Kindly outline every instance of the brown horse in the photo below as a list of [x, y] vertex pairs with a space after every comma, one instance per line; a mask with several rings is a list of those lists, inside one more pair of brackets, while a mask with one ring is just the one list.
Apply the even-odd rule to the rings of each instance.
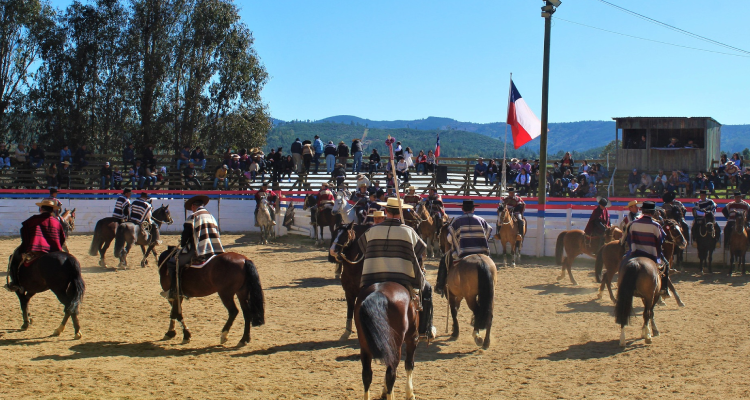
[[99, 266], [103, 268], [108, 268], [108, 265], [106, 264], [105, 255], [111, 243], [115, 238], [117, 229], [121, 222], [120, 218], [111, 217], [107, 217], [99, 220], [96, 224], [94, 233], [89, 251], [89, 256], [96, 256], [98, 252], [100, 257]]
[[339, 223], [337, 215], [334, 215], [331, 208], [324, 208], [319, 211], [316, 205], [317, 203], [317, 196], [312, 194], [306, 196], [303, 207], [303, 210], [311, 209], [311, 213], [316, 213], [317, 217], [314, 221], [311, 214], [311, 225], [313, 226], [313, 230], [315, 241], [315, 245], [318, 246], [323, 243], [323, 232], [324, 227], [328, 227], [332, 238], [333, 238], [334, 232]]
[[[55, 294], [64, 307], [64, 317], [59, 327], [53, 332], [52, 336], [59, 336], [64, 330], [68, 319], [72, 318], [75, 331], [74, 338], [79, 340], [82, 336], [78, 317], [79, 309], [85, 290], [85, 284], [82, 278], [80, 264], [74, 256], [66, 252], [53, 252], [42, 255], [29, 266], [20, 265], [18, 273], [18, 283], [24, 290], [16, 292], [20, 302], [23, 318], [22, 330], [26, 330], [32, 322], [28, 309], [28, 303], [35, 294], [50, 290]], [[16, 265], [21, 263], [20, 256], [15, 252], [10, 261]]]
[[555, 256], [557, 265], [562, 265], [561, 275], [557, 277], [558, 281], [564, 278], [567, 269], [571, 283], [577, 285], [575, 278], [573, 277], [571, 268], [574, 260], [579, 254], [586, 254], [595, 258], [595, 253], [600, 249], [602, 245], [611, 241], [619, 239], [623, 232], [618, 228], [614, 226], [610, 226], [605, 231], [602, 241], [598, 243], [598, 247], [594, 248], [597, 244], [594, 240], [588, 241], [583, 230], [574, 230], [564, 231], [560, 233], [557, 239]]
[[617, 299], [615, 309], [616, 323], [621, 325], [620, 346], [625, 347], [625, 327], [629, 322], [633, 306], [633, 297], [642, 297], [644, 308], [643, 315], [644, 323], [642, 329], [642, 337], [648, 345], [652, 342], [652, 330], [654, 336], [658, 336], [659, 332], [654, 321], [654, 308], [660, 297], [661, 279], [658, 265], [651, 259], [644, 257], [635, 257], [627, 261], [620, 269], [619, 273]]
[[[454, 266], [447, 265], [448, 270], [445, 285], [445, 291], [447, 295], [453, 321], [452, 339], [457, 339], [459, 335], [458, 311], [462, 300], [465, 299], [468, 307], [473, 313], [473, 337], [477, 346], [481, 346], [485, 349], [489, 348], [491, 327], [493, 318], [494, 298], [494, 290], [496, 282], [496, 272], [497, 268], [491, 258], [485, 255], [471, 255], [462, 259]], [[484, 339], [479, 336], [480, 330], [486, 330]], [[450, 258], [446, 256], [442, 262]]]
[[347, 306], [347, 315], [345, 331], [340, 338], [340, 340], [345, 340], [349, 338], [352, 333], [352, 322], [355, 304], [360, 288], [360, 284], [364, 260], [363, 255], [357, 243], [360, 237], [369, 229], [369, 225], [359, 225], [351, 223], [338, 228], [334, 235], [333, 242], [329, 250], [329, 261], [338, 264], [342, 267], [340, 278], [342, 286], [344, 290]]
[[[601, 276], [602, 270], [606, 271], [601, 279], [601, 283], [598, 294], [600, 300], [603, 296], [603, 292], [606, 284], [612, 302], [616, 303], [611, 284], [614, 277], [618, 272], [625, 250], [619, 241], [613, 241], [604, 245], [601, 250], [597, 255], [595, 265], [595, 273], [597, 277]], [[687, 241], [679, 223], [671, 219], [669, 220], [664, 220], [664, 227], [667, 237], [662, 246], [662, 253], [671, 265], [677, 249], [684, 249], [687, 245]], [[670, 278], [667, 282], [669, 288], [675, 296], [675, 299], [680, 307], [685, 307]]]
[[[172, 305], [169, 328], [163, 340], [173, 339], [176, 335], [175, 328], [175, 321], [179, 321], [183, 328], [183, 343], [189, 343], [191, 336], [189, 330], [183, 319], [181, 301], [181, 297], [203, 297], [218, 293], [221, 300], [229, 314], [228, 320], [222, 329], [220, 340], [223, 345], [228, 339], [228, 333], [239, 311], [234, 300], [235, 294], [239, 301], [245, 321], [244, 332], [238, 346], [242, 346], [248, 344], [250, 340], [250, 326], [260, 326], [265, 323], [264, 310], [264, 297], [257, 269], [252, 261], [237, 253], [230, 252], [217, 255], [200, 268], [187, 267], [181, 269], [177, 280], [180, 293], [177, 301], [170, 301]], [[159, 256], [159, 271], [161, 287], [165, 291], [171, 290], [171, 285], [167, 263], [167, 259], [177, 252], [175, 247], [171, 246]]]
[[516, 262], [520, 262], [521, 249], [526, 231], [526, 227], [524, 227], [524, 233], [519, 235], [518, 231], [517, 222], [512, 214], [504, 203], [501, 203], [498, 208], [497, 232], [494, 237], [498, 240], [500, 240], [503, 251], [503, 261], [505, 266], [507, 266], [507, 261], [506, 257], [507, 251], [507, 245], [510, 245], [512, 263], [512, 267], [516, 267]]
[[[133, 244], [140, 245], [143, 255], [140, 265], [144, 269], [148, 264], [148, 255], [152, 253], [157, 260], [157, 254], [155, 248], [157, 244], [153, 239], [151, 233], [147, 235], [142, 230], [143, 226], [130, 222], [125, 222], [118, 225], [115, 235], [115, 243], [114, 252], [115, 256], [120, 258], [120, 262], [117, 268], [128, 268], [127, 260], [127, 256]], [[169, 209], [169, 205], [163, 205], [152, 212], [152, 218], [156, 223], [155, 229], [160, 229], [162, 224], [166, 223], [170, 226], [173, 222]]]
[[362, 367], [362, 378], [365, 392], [364, 399], [369, 400], [373, 373], [371, 366], [373, 359], [379, 360], [387, 367], [382, 398], [393, 399], [393, 387], [397, 376], [396, 372], [401, 358], [402, 345], [406, 343], [406, 358], [405, 362], [406, 376], [406, 399], [414, 399], [412, 376], [414, 365], [414, 356], [419, 338], [417, 329], [419, 322], [419, 317], [416, 305], [412, 300], [410, 291], [401, 284], [393, 282], [385, 282], [371, 285], [360, 291], [355, 308], [355, 321], [360, 347], [360, 352]]
[[441, 253], [440, 245], [438, 237], [443, 221], [439, 219], [437, 214], [432, 214], [424, 202], [420, 202], [414, 210], [418, 218], [419, 223], [416, 229], [427, 246], [427, 254], [429, 258], [434, 258]]
[[728, 276], [732, 276], [734, 268], [735, 260], [737, 263], [737, 269], [739, 272], [741, 266], [743, 276], [746, 272], [745, 263], [745, 256], [748, 249], [748, 230], [746, 226], [747, 217], [743, 211], [737, 211], [734, 226], [731, 232], [724, 233], [730, 235], [729, 240], [730, 266]]

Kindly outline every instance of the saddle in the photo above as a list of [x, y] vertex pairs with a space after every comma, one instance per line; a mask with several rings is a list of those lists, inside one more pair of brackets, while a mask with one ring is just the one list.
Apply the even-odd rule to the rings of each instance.
[[29, 252], [27, 253], [23, 253], [21, 256], [21, 261], [22, 265], [26, 267], [30, 267], [37, 260], [41, 257], [47, 253], [41, 252]]
[[191, 260], [189, 267], [199, 269], [203, 267], [213, 259], [216, 255], [217, 254], [210, 254], [212, 255], [202, 256], [194, 256]]

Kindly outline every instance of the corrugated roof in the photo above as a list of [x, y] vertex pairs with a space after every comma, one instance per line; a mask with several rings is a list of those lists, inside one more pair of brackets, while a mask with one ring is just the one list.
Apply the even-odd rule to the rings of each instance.
[[626, 119], [708, 119], [712, 120], [718, 124], [721, 125], [718, 121], [711, 117], [685, 117], [665, 116], [661, 117], [649, 116], [635, 116], [631, 117], [612, 117], [613, 120]]

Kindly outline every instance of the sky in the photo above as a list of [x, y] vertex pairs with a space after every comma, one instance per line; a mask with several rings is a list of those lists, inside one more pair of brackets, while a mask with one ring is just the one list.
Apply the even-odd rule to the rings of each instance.
[[[541, 113], [541, 99], [544, 19], [540, 17], [542, 0], [460, 1], [425, 0], [361, 2], [352, 1], [244, 0], [237, 2], [244, 23], [253, 31], [256, 49], [271, 77], [262, 93], [273, 117], [283, 120], [315, 120], [343, 114], [376, 120], [417, 119], [434, 116], [481, 123], [503, 121], [506, 113], [510, 72], [520, 93], [538, 117]], [[549, 122], [567, 122], [631, 116], [711, 116], [723, 124], [750, 124], [748, 110], [750, 57], [739, 57], [671, 46], [618, 35], [574, 24], [561, 19], [642, 38], [715, 51], [741, 54], [670, 30], [627, 14], [596, 0], [563, 0], [552, 21], [549, 114]], [[609, 0], [658, 21], [749, 51], [749, 29], [741, 2], [724, 0], [698, 1]], [[64, 8], [70, 0], [53, 0], [51, 4]]]

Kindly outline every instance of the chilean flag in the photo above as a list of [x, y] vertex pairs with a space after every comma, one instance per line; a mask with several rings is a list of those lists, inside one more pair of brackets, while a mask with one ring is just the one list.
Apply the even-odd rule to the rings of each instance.
[[511, 79], [511, 84], [508, 109], [507, 123], [511, 126], [514, 145], [516, 150], [540, 135], [541, 131], [541, 122], [534, 114], [521, 96]]
[[434, 155], [436, 158], [440, 156], [440, 143], [439, 134], [437, 134], [437, 138], [436, 145], [434, 153]]

